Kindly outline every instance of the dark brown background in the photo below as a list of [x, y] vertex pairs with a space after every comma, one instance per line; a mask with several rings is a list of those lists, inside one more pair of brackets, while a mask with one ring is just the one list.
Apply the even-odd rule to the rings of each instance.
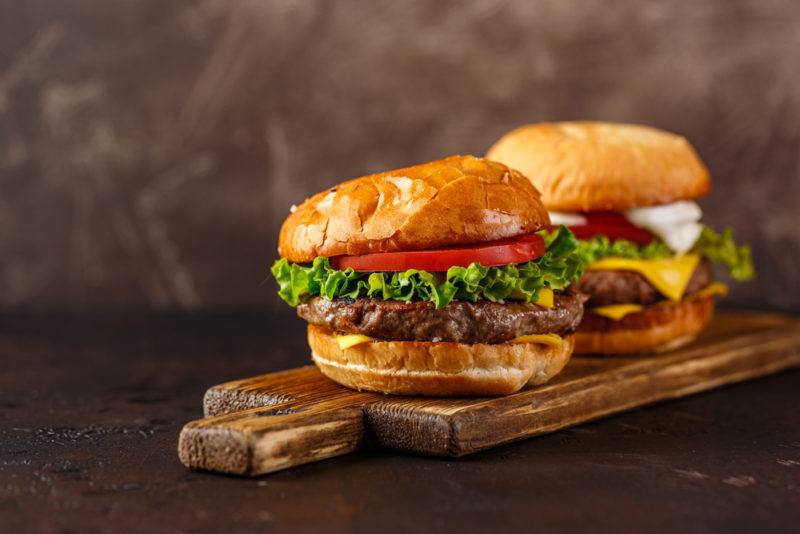
[[737, 286], [727, 304], [800, 311], [798, 212], [800, 201], [800, 3], [792, 0], [713, 1], [567, 0], [513, 1], [108, 0], [0, 0], [0, 532], [204, 532], [239, 531], [342, 532], [531, 530], [592, 531], [796, 532], [800, 446], [798, 371], [639, 410], [454, 462], [372, 452], [353, 455], [250, 480], [187, 471], [174, 450], [182, 424], [201, 415], [201, 394], [211, 384], [308, 363], [303, 323], [278, 301], [273, 283], [262, 284], [275, 254], [275, 234], [291, 203], [345, 178], [456, 153], [482, 153], [503, 131], [530, 121], [588, 118], [646, 123], [682, 133], [695, 143], [713, 173], [716, 189], [703, 204], [709, 224], [734, 226], [740, 239], [752, 243], [761, 275], [755, 283]]
[[734, 305], [797, 310], [800, 289], [795, 272], [800, 259], [797, 219], [800, 195], [800, 4], [792, 1], [580, 1], [576, 0], [443, 2], [243, 0], [239, 1], [0, 1], [0, 306], [277, 307], [272, 284], [261, 284], [274, 257], [276, 232], [291, 203], [345, 178], [458, 153], [482, 153], [502, 132], [524, 122], [584, 118], [645, 123], [682, 133], [695, 143], [714, 175], [715, 191], [703, 204], [709, 224], [734, 226], [740, 240], [751, 242], [761, 275], [757, 282], [737, 287], [727, 303]]

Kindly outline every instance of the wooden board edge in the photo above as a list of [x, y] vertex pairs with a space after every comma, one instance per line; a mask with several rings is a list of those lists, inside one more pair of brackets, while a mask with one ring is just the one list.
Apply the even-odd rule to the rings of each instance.
[[180, 461], [187, 467], [192, 469], [244, 476], [256, 476], [353, 452], [364, 445], [364, 414], [362, 406], [354, 405], [340, 407], [316, 406], [307, 409], [294, 410], [291, 406], [284, 404], [277, 409], [273, 407], [262, 407], [191, 421], [184, 426], [179, 436], [178, 453]]
[[185, 424], [179, 435], [178, 450], [179, 459], [184, 466], [191, 469], [242, 475], [249, 473], [251, 462], [251, 454], [250, 445], [245, 435], [239, 431], [224, 428], [211, 430], [202, 428], [197, 425], [197, 420]]
[[282, 395], [256, 394], [213, 386], [206, 391], [203, 398], [203, 409], [204, 417], [212, 417], [245, 410], [258, 407], [267, 407], [286, 402], [291, 400], [288, 396]]
[[266, 382], [273, 386], [272, 390], [276, 391], [287, 384], [308, 380], [315, 375], [316, 367], [312, 365], [303, 366], [226, 382], [212, 386], [205, 391], [203, 398], [203, 412], [205, 417], [210, 417], [261, 406], [267, 406], [292, 400], [289, 395], [267, 391], [255, 394], [250, 390], [253, 385], [260, 385]]
[[[429, 413], [422, 416], [418, 411], [411, 410], [378, 401], [364, 406], [367, 443], [372, 447], [433, 456], [454, 456], [450, 452], [454, 447], [453, 441], [455, 434], [451, 418], [445, 415]], [[395, 437], [402, 436], [400, 440]]]
[[[578, 419], [570, 419], [559, 413], [558, 403], [549, 415], [550, 423], [539, 427], [534, 431], [521, 431], [515, 435], [499, 439], [487, 440], [476, 436], [481, 436], [480, 412], [466, 411], [457, 413], [452, 416], [450, 446], [447, 450], [442, 450], [440, 456], [460, 457], [494, 447], [511, 443], [539, 435], [546, 434], [630, 410], [711, 390], [716, 388], [766, 376], [800, 366], [800, 342], [771, 353], [765, 353], [761, 356], [767, 360], [758, 368], [734, 368], [713, 378], [702, 382], [690, 383], [684, 386], [670, 390], [664, 390], [641, 396], [637, 393], [630, 393], [631, 400], [598, 406], [592, 414]], [[648, 383], [652, 378], [642, 374], [639, 378], [643, 392], [652, 387]], [[579, 396], [589, 396], [592, 392], [588, 389], [575, 393]], [[611, 401], [614, 397], [609, 395], [599, 395], [600, 399]], [[672, 370], [668, 367], [660, 372], [668, 373]], [[614, 386], [619, 390], [619, 383]]]

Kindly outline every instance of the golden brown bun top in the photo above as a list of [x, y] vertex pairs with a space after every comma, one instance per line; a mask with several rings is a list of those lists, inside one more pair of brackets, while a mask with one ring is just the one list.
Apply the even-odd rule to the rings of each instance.
[[470, 156], [453, 156], [446, 159], [354, 179], [312, 196], [295, 209], [283, 224], [279, 238], [279, 254], [292, 262], [308, 262], [319, 256], [357, 255], [378, 252], [421, 250], [456, 245], [478, 243], [530, 233], [549, 224], [549, 217], [541, 202], [539, 193], [523, 175], [501, 164]]
[[544, 204], [550, 211], [581, 212], [605, 210], [620, 211], [699, 197], [708, 193], [710, 186], [708, 171], [688, 141], [684, 137], [646, 126], [597, 122], [561, 122], [528, 125], [509, 132], [490, 148], [486, 157], [518, 170], [528, 177], [541, 192]]

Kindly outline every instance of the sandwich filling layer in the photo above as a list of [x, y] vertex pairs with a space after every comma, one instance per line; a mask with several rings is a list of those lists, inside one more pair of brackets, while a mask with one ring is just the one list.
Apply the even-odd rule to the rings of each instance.
[[[591, 308], [621, 304], [635, 304], [645, 306], [654, 304], [665, 299], [664, 295], [658, 290], [656, 286], [641, 273], [630, 270], [588, 270], [574, 286], [577, 290], [588, 295], [587, 307]], [[713, 281], [712, 269], [708, 261], [702, 259], [692, 273], [680, 297], [691, 295], [700, 291], [710, 285]]]
[[585, 296], [569, 288], [583, 273], [586, 264], [584, 257], [574, 254], [578, 244], [571, 232], [563, 226], [551, 232], [524, 235], [511, 239], [446, 249], [381, 253], [331, 258], [318, 257], [310, 264], [297, 264], [281, 258], [272, 266], [272, 273], [279, 285], [279, 296], [297, 309], [298, 315], [312, 325], [323, 328], [335, 334], [342, 349], [372, 340], [498, 345], [510, 342], [523, 343], [560, 344], [561, 337], [575, 331], [581, 321]]
[[441, 308], [436, 308], [432, 302], [413, 302], [391, 301], [367, 298], [330, 300], [317, 297], [299, 305], [297, 309], [298, 315], [310, 323], [339, 333], [352, 334], [387, 340], [500, 344], [522, 336], [537, 334], [551, 334], [566, 335], [575, 331], [582, 318], [585, 295], [572, 291], [556, 291], [551, 308], [532, 303], [514, 302], [501, 303], [486, 301], [454, 301]]
[[[654, 216], [674, 206], [663, 206], [664, 210], [653, 208], [637, 210], [649, 216], [636, 222], [649, 224], [647, 229], [632, 225], [623, 214], [604, 212], [581, 214], [556, 214], [555, 221], [576, 223], [571, 229], [581, 236], [576, 253], [584, 260], [585, 271], [572, 288], [589, 296], [586, 304], [587, 318], [605, 319], [605, 326], [656, 306], [660, 307], [706, 296], [723, 295], [727, 292], [726, 286], [714, 281], [712, 262], [726, 267], [731, 278], [740, 281], [751, 279], [754, 274], [749, 248], [735, 245], [730, 229], [719, 234], [703, 225], [689, 248], [682, 246], [679, 251], [667, 244], [667, 240], [648, 232], [654, 230], [657, 222], [666, 229], [683, 228], [680, 221], [660, 221]], [[691, 215], [689, 222], [696, 224], [697, 209]], [[582, 329], [586, 330], [591, 322], [584, 321]]]

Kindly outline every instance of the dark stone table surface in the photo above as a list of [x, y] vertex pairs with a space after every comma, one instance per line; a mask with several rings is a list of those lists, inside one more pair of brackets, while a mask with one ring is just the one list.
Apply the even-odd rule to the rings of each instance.
[[284, 313], [277, 317], [264, 312], [199, 314], [117, 312], [93, 313], [15, 312], [0, 317], [0, 532], [193, 532], [197, 531], [422, 532], [521, 531], [744, 532], [797, 531], [800, 516], [800, 374], [798, 370], [639, 410], [457, 460], [421, 458], [371, 450], [254, 479], [245, 479], [188, 471], [178, 461], [175, 449], [180, 428], [186, 421], [201, 416], [201, 399], [205, 388], [218, 382], [301, 364], [307, 361], [301, 322]]

